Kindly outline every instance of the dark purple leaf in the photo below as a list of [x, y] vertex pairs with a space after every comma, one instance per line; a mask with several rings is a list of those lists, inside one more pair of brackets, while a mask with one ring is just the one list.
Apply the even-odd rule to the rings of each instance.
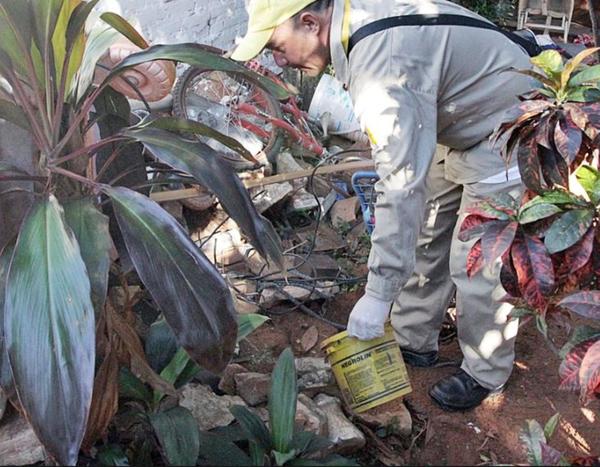
[[478, 240], [473, 246], [469, 252], [467, 259], [467, 276], [470, 278], [482, 269], [484, 265], [483, 261], [483, 257], [481, 244], [481, 240]]
[[552, 148], [550, 135], [550, 131], [554, 124], [554, 114], [549, 116], [547, 115], [541, 117], [539, 122], [535, 130], [535, 141], [541, 146], [548, 149]]
[[583, 403], [586, 404], [592, 399], [595, 394], [600, 393], [600, 341], [596, 341], [586, 352], [581, 363], [579, 372], [580, 386], [580, 398]]
[[541, 447], [542, 465], [551, 466], [559, 465], [559, 463], [562, 457], [562, 453], [556, 449], [541, 441], [540, 445]]
[[560, 384], [559, 389], [575, 392], [580, 390], [581, 386], [579, 376], [579, 372], [584, 355], [586, 354], [589, 348], [598, 341], [593, 340], [585, 341], [574, 347], [567, 354], [561, 363], [559, 368]]
[[501, 283], [506, 292], [511, 296], [517, 298], [521, 297], [521, 293], [518, 286], [518, 278], [516, 270], [512, 262], [512, 258], [508, 250], [505, 255], [503, 255], [502, 267], [500, 273], [500, 277]]
[[567, 164], [560, 154], [556, 153], [554, 149], [547, 149], [540, 146], [539, 149], [539, 157], [541, 165], [542, 173], [546, 185], [552, 188], [557, 185], [567, 189], [568, 186], [569, 170]]
[[537, 193], [541, 193], [543, 189], [541, 174], [541, 166], [538, 153], [538, 146], [529, 133], [527, 138], [522, 142], [517, 152], [519, 169], [523, 182], [527, 188]]
[[493, 224], [498, 222], [490, 219], [491, 218], [484, 217], [480, 215], [475, 214], [471, 214], [466, 217], [461, 224], [458, 236], [459, 240], [465, 242], [470, 240], [480, 235]]
[[164, 314], [167, 321], [175, 333], [178, 342], [200, 366], [214, 372], [219, 372], [227, 365], [233, 353], [237, 329], [236, 316], [228, 286], [222, 277], [181, 227], [179, 223], [156, 203], [137, 193], [122, 187], [115, 188], [105, 187], [104, 191], [112, 200], [116, 216], [130, 255], [141, 279]]
[[558, 121], [554, 129], [554, 142], [561, 156], [569, 163], [574, 161], [581, 147], [582, 141], [582, 131], [581, 131], [567, 112]]
[[90, 296], [90, 284], [84, 262], [81, 257], [78, 244], [70, 229], [65, 225], [61, 208], [56, 199], [52, 196], [35, 204], [20, 231], [6, 283], [4, 330], [10, 363], [19, 399], [37, 436], [54, 459], [61, 465], [75, 465], [84, 434], [90, 408], [94, 376], [95, 346], [94, 311]]
[[540, 239], [528, 236], [517, 236], [514, 242], [511, 250], [512, 258], [517, 274], [519, 286], [523, 296], [530, 305], [537, 308], [541, 308], [546, 302], [544, 295], [551, 293], [554, 288], [554, 273], [551, 259], [543, 244]]
[[585, 131], [588, 123], [588, 117], [586, 113], [582, 111], [580, 104], [570, 103], [566, 103], [562, 106], [568, 113], [571, 120], [581, 131]]
[[576, 244], [566, 250], [563, 263], [560, 268], [564, 267], [564, 273], [566, 274], [573, 273], [577, 271], [587, 264], [592, 254], [594, 242], [594, 229], [590, 228], [583, 238], [579, 240]]
[[518, 222], [513, 221], [511, 222], [498, 222], [490, 225], [482, 237], [482, 248], [485, 264], [492, 264], [498, 257], [502, 256], [511, 245], [519, 225]]
[[558, 305], [566, 308], [584, 317], [593, 319], [600, 320], [600, 290], [589, 290], [585, 291], [581, 291], [568, 296], [559, 302]]

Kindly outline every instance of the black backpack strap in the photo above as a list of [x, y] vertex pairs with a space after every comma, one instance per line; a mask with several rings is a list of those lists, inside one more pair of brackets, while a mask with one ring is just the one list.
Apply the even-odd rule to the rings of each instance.
[[384, 18], [362, 26], [357, 31], [353, 33], [349, 40], [347, 56], [349, 56], [355, 45], [361, 40], [370, 35], [384, 30], [390, 28], [401, 26], [420, 26], [453, 25], [471, 27], [493, 30], [501, 33], [520, 46], [531, 56], [535, 56], [541, 52], [541, 48], [538, 44], [518, 35], [514, 33], [500, 28], [492, 23], [463, 15], [445, 14], [414, 14]]

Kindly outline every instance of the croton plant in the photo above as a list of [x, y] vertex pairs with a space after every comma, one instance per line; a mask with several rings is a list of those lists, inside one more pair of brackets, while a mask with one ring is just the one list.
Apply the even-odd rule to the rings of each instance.
[[[504, 142], [502, 154], [508, 167], [516, 156], [525, 189], [521, 200], [506, 195], [487, 200], [472, 207], [461, 226], [460, 239], [466, 241], [480, 236], [470, 251], [467, 267], [470, 276], [501, 257], [501, 281], [506, 293], [504, 300], [514, 305], [511, 317], [534, 316], [539, 328], [548, 339], [548, 321], [554, 318], [569, 326], [569, 339], [558, 352], [563, 360], [560, 368], [561, 388], [579, 392], [584, 404], [600, 392], [600, 261], [600, 178], [598, 148], [600, 129], [600, 65], [585, 64], [598, 49], [587, 49], [565, 63], [559, 52], [550, 49], [532, 59], [535, 69], [519, 71], [535, 78], [540, 84], [539, 88], [524, 96], [499, 127], [492, 140]], [[583, 324], [573, 328], [569, 325], [573, 313], [582, 317]]]

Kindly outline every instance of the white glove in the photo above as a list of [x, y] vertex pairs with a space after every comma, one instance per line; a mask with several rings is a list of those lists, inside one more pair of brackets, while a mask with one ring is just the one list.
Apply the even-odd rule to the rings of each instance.
[[369, 340], [384, 335], [384, 325], [389, 316], [392, 302], [384, 301], [364, 294], [355, 304], [349, 318], [347, 327], [348, 335], [363, 340]]

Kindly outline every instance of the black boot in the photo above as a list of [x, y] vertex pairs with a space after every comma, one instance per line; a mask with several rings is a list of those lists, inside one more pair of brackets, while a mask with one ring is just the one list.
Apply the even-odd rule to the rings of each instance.
[[401, 347], [401, 352], [405, 363], [413, 367], [430, 367], [434, 365], [438, 362], [438, 351], [422, 352], [422, 353], [402, 348]]
[[471, 409], [477, 406], [490, 395], [498, 394], [503, 391], [503, 386], [495, 390], [490, 390], [482, 386], [462, 369], [457, 373], [441, 380], [432, 387], [429, 393], [433, 400], [443, 409], [449, 411], [463, 411]]

